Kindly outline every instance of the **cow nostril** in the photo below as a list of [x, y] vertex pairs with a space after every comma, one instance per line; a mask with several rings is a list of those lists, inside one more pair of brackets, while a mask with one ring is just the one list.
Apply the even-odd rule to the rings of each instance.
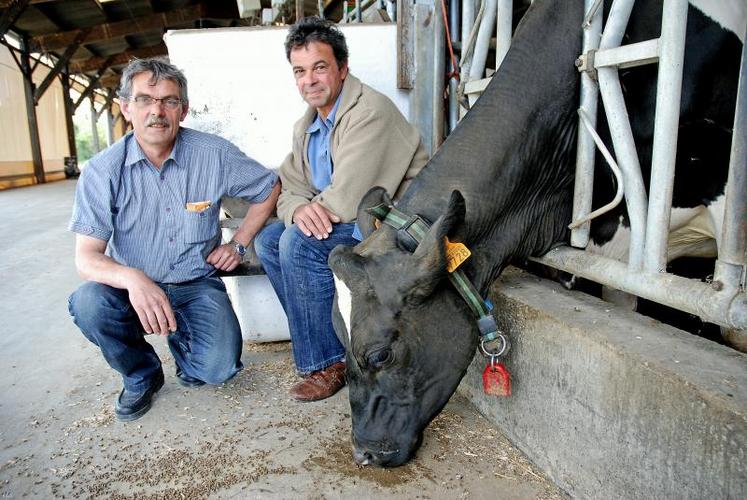
[[356, 464], [363, 466], [368, 465], [372, 463], [372, 456], [370, 452], [362, 450], [354, 446], [353, 453], [353, 457]]

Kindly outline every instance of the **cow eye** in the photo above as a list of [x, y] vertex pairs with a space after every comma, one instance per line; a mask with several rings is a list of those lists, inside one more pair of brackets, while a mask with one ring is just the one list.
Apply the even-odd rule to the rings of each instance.
[[367, 357], [367, 361], [368, 365], [374, 368], [380, 368], [390, 363], [393, 359], [393, 354], [390, 348], [383, 348], [372, 352]]

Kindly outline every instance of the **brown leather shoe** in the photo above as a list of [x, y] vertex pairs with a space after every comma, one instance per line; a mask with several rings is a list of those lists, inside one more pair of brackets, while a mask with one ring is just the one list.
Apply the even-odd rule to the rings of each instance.
[[325, 399], [333, 395], [341, 389], [345, 384], [345, 362], [341, 361], [330, 366], [323, 370], [313, 372], [297, 383], [290, 390], [290, 394], [294, 399], [305, 402]]

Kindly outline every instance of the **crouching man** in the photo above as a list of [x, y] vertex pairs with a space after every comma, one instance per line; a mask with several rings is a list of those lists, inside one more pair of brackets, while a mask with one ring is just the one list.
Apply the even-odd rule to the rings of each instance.
[[[186, 387], [223, 383], [242, 369], [241, 356], [242, 340], [239, 324], [221, 280], [215, 274], [217, 270], [229, 271], [237, 267], [247, 246], [275, 208], [280, 187], [275, 175], [227, 141], [216, 136], [180, 127], [188, 111], [187, 81], [183, 73], [174, 66], [157, 59], [133, 60], [123, 72], [119, 92], [122, 112], [135, 130], [89, 161], [78, 182], [70, 228], [76, 235], [75, 261], [79, 273], [86, 281], [69, 299], [70, 314], [86, 338], [99, 347], [107, 363], [122, 376], [124, 386], [115, 403], [115, 416], [124, 421], [135, 420], [150, 410], [152, 398], [165, 382], [161, 363], [152, 346], [145, 339], [146, 334], [166, 335], [175, 361], [177, 382]], [[243, 198], [252, 204], [232, 242], [220, 245], [219, 204], [223, 195]]]

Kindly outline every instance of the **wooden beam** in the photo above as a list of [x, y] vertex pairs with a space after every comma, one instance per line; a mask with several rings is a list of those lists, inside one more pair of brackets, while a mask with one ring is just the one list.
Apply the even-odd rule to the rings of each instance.
[[[0, 8], [7, 8], [11, 6], [13, 4], [18, 2], [15, 0], [0, 0]], [[56, 1], [62, 1], [60, 0], [29, 0], [31, 1], [27, 1], [27, 3], [32, 5], [44, 3], [48, 3]]]
[[92, 94], [96, 87], [101, 77], [106, 70], [111, 64], [108, 58], [96, 74], [90, 81], [88, 86], [81, 95], [78, 100], [74, 105], [73, 109], [76, 110], [82, 102]]
[[[163, 29], [173, 25], [193, 21], [202, 17], [203, 8], [200, 4], [190, 7], [153, 15], [136, 18], [129, 20], [109, 23], [93, 26], [90, 34], [87, 38], [87, 43], [123, 37], [127, 35]], [[31, 39], [30, 47], [32, 51], [37, 52], [59, 50], [71, 44], [78, 34], [79, 30], [36, 36]]]
[[116, 98], [116, 92], [111, 88], [107, 91], [107, 95], [104, 103], [100, 110], [96, 114], [97, 120], [105, 110], [110, 108], [112, 102], [115, 96]]
[[10, 4], [2, 7], [8, 7], [7, 9], [0, 18], [0, 36], [3, 36], [13, 25], [27, 7], [30, 0], [13, 0], [7, 4]]
[[117, 88], [121, 82], [121, 75], [116, 73], [110, 75], [102, 76], [99, 82], [102, 87], [109, 88]]
[[413, 89], [415, 83], [414, 42], [416, 35], [416, 30], [414, 18], [414, 11], [415, 7], [413, 3], [406, 0], [397, 0], [397, 89]]
[[32, 154], [32, 158], [34, 174], [37, 183], [44, 183], [46, 180], [43, 165], [36, 109], [34, 101], [34, 86], [31, 71], [30, 54], [26, 48], [26, 39], [24, 38], [21, 45], [21, 68], [23, 75], [25, 101]]
[[61, 75], [65, 115], [66, 121], [68, 145], [69, 147], [69, 156], [77, 158], [77, 148], [75, 140], [73, 117], [73, 112], [72, 102], [70, 94], [70, 85], [69, 72], [65, 68]]
[[65, 51], [61, 57], [57, 61], [55, 65], [48, 73], [45, 78], [36, 89], [34, 96], [34, 101], [37, 105], [42, 96], [54, 79], [67, 65], [72, 56], [83, 42], [90, 31], [88, 28], [80, 31], [78, 36], [70, 46]]
[[[167, 48], [165, 44], [161, 43], [158, 45], [137, 49], [130, 50], [114, 55], [111, 65], [115, 66], [128, 63], [132, 58], [143, 58], [164, 55], [168, 54]], [[71, 73], [84, 73], [95, 70], [100, 67], [107, 58], [103, 57], [95, 57], [79, 62], [74, 62], [69, 65]]]

